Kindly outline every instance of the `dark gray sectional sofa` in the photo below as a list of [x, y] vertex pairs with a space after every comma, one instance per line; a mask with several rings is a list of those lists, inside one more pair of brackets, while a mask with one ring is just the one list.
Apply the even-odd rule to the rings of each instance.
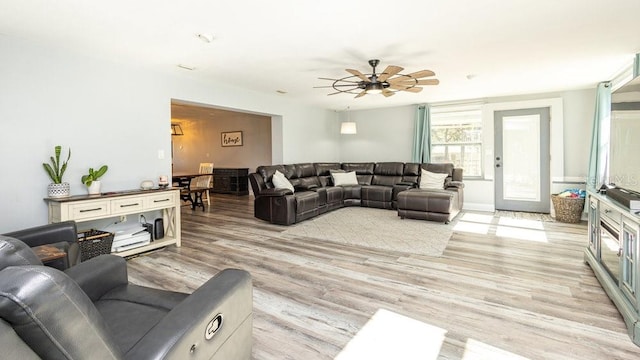
[[[398, 209], [398, 193], [412, 189], [412, 197], [407, 197], [410, 210], [398, 215], [402, 217], [448, 222], [463, 208], [463, 194], [462, 169], [454, 168], [453, 164], [385, 162], [364, 162], [362, 163], [305, 163], [282, 165], [259, 166], [249, 177], [255, 198], [254, 215], [258, 218], [275, 224], [290, 225], [345, 206], [360, 206], [387, 209]], [[448, 175], [441, 190], [428, 190], [418, 189], [422, 169], [435, 173], [444, 173]], [[359, 184], [334, 186], [331, 171], [355, 172]], [[288, 189], [274, 187], [272, 180], [276, 170], [282, 173], [294, 187], [294, 192]]]

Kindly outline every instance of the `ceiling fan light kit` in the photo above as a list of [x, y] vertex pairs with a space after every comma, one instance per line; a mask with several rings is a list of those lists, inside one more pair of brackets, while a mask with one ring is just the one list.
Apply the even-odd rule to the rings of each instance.
[[337, 91], [327, 95], [345, 93], [356, 94], [355, 99], [368, 94], [381, 94], [386, 97], [393, 96], [395, 92], [402, 91], [417, 93], [423, 90], [422, 85], [436, 85], [440, 82], [436, 79], [420, 79], [422, 78], [435, 76], [434, 72], [430, 70], [423, 70], [408, 74], [401, 74], [404, 68], [390, 64], [382, 73], [376, 73], [376, 68], [381, 61], [377, 59], [371, 59], [368, 64], [373, 68], [371, 74], [364, 74], [358, 70], [350, 69], [345, 70], [352, 75], [340, 79], [324, 78], [319, 79], [334, 81], [330, 86], [320, 86], [315, 88], [332, 88]]

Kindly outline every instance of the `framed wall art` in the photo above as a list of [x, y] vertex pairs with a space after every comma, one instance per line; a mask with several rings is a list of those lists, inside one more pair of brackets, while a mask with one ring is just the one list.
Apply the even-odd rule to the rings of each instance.
[[235, 131], [233, 132], [222, 132], [221, 135], [221, 146], [223, 147], [234, 146], [243, 146], [243, 135], [242, 131]]

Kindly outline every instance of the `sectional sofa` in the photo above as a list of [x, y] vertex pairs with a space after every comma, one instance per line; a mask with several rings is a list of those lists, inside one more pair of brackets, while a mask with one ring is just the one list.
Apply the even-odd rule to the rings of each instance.
[[[363, 162], [359, 163], [305, 163], [282, 165], [259, 166], [249, 177], [255, 198], [254, 205], [254, 217], [276, 224], [290, 225], [345, 206], [360, 206], [396, 210], [401, 217], [448, 222], [456, 216], [463, 206], [463, 193], [462, 170], [449, 163], [425, 163], [379, 162], [381, 163]], [[438, 189], [419, 189], [423, 170], [432, 173], [447, 174]], [[282, 174], [286, 177], [289, 188], [274, 186], [274, 181], [280, 183]], [[344, 175], [352, 175], [356, 173], [351, 182], [344, 180]]]

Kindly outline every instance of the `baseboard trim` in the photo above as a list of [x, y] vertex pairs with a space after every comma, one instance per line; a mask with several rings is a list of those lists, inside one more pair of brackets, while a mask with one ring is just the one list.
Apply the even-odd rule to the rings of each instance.
[[463, 208], [463, 210], [475, 211], [494, 212], [495, 212], [495, 208], [492, 204], [472, 203], [464, 203]]

